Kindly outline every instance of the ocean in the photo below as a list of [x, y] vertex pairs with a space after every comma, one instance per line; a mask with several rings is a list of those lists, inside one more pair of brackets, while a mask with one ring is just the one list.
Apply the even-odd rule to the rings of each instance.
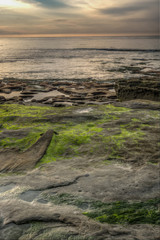
[[106, 81], [112, 81], [116, 79], [130, 78], [144, 76], [151, 72], [158, 71], [160, 58], [159, 37], [64, 37], [62, 38], [0, 38], [0, 80], [9, 78], [31, 80], [62, 80], [81, 81], [85, 80]]

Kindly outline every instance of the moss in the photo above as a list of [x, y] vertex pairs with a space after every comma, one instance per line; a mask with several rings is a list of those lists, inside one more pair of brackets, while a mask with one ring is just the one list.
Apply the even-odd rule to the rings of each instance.
[[107, 112], [113, 112], [116, 113], [114, 112], [118, 113], [129, 112], [131, 111], [131, 109], [124, 107], [117, 107], [111, 104], [107, 105], [103, 107], [105, 108]]
[[75, 156], [79, 154], [79, 147], [86, 144], [91, 142], [91, 137], [98, 133], [100, 133], [103, 129], [99, 127], [95, 127], [95, 125], [93, 124], [85, 123], [83, 124], [78, 124], [75, 126], [69, 127], [60, 131], [59, 135], [53, 136], [51, 143], [47, 150], [46, 154], [42, 159], [39, 164], [43, 163], [47, 163], [54, 160], [63, 158], [64, 157], [68, 157]]
[[28, 240], [32, 239], [36, 237], [38, 232], [42, 230], [45, 226], [45, 224], [41, 222], [35, 221], [34, 221], [30, 223], [30, 226], [27, 231], [25, 231], [23, 235], [18, 239], [21, 240]]
[[17, 148], [17, 146], [20, 150], [24, 150], [23, 151], [27, 149], [38, 140], [41, 134], [41, 132], [30, 132], [27, 137], [21, 139], [13, 138], [6, 138], [0, 141], [0, 147], [7, 148], [11, 147], [13, 148]]
[[[94, 106], [92, 112], [93, 116], [99, 116], [91, 121], [89, 119], [81, 123], [75, 122], [74, 117], [72, 122], [71, 118], [63, 120], [59, 122], [54, 122], [54, 116], [60, 114], [60, 116], [69, 114], [74, 116], [74, 111], [78, 111], [76, 107], [65, 108], [65, 109], [49, 107], [40, 107], [26, 106], [14, 104], [5, 104], [0, 106], [0, 120], [1, 132], [5, 130], [5, 129], [10, 130], [25, 129], [29, 132], [27, 136], [20, 139], [11, 136], [0, 140], [0, 148], [11, 147], [16, 147], [24, 150], [31, 146], [41, 135], [49, 129], [54, 129], [59, 135], [54, 135], [49, 147], [45, 155], [39, 164], [43, 164], [60, 159], [69, 158], [76, 156], [88, 156], [86, 157], [106, 156], [106, 160], [122, 160], [125, 158], [126, 150], [128, 153], [128, 144], [132, 145], [133, 150], [138, 146], [140, 141], [144, 139], [147, 134], [148, 128], [147, 129], [149, 123], [144, 124], [143, 121], [148, 121], [155, 116], [158, 117], [156, 112], [153, 116], [153, 111], [141, 111], [138, 114], [138, 118], [134, 118], [135, 114], [131, 109], [122, 107], [116, 107], [112, 105]], [[124, 116], [126, 120], [126, 123], [118, 125], [118, 122], [122, 120], [124, 123]], [[151, 125], [156, 128], [157, 125]]]
[[106, 144], [106, 149], [108, 153], [109, 154], [108, 159], [114, 159], [112, 158], [118, 159], [122, 157], [120, 155], [119, 157], [119, 152], [123, 152], [121, 151], [125, 148], [125, 144], [129, 141], [133, 143], [138, 144], [138, 141], [144, 138], [144, 133], [138, 129], [138, 130], [135, 131], [131, 130], [127, 130], [124, 125], [123, 128], [121, 125], [120, 129], [120, 133], [114, 135], [106, 136], [101, 136], [102, 138], [103, 143]]
[[35, 222], [37, 221], [31, 223], [31, 228], [30, 226], [29, 232], [33, 232], [33, 233], [37, 231], [41, 230], [44, 224], [41, 222]]
[[131, 120], [133, 120], [131, 121], [136, 123], [137, 122], [141, 122], [141, 120], [136, 118], [132, 118]]
[[52, 195], [52, 196], [43, 194], [45, 195], [42, 196], [49, 201], [55, 204], [59, 204], [74, 205], [84, 210], [88, 210], [87, 212], [83, 212], [83, 214], [98, 221], [113, 224], [126, 224], [124, 223], [131, 224], [160, 224], [160, 208], [159, 210], [160, 199], [152, 199], [144, 201], [134, 201], [130, 202], [126, 201], [120, 201], [105, 203], [106, 202], [97, 201], [74, 195], [66, 193], [62, 193], [60, 194]]
[[43, 197], [49, 201], [55, 204], [60, 205], [58, 204], [74, 205], [80, 208], [84, 209], [88, 209], [88, 207], [91, 207], [92, 203], [92, 201], [87, 199], [85, 199], [81, 197], [75, 196], [71, 194], [65, 193], [61, 193], [63, 194], [58, 194], [51, 196], [49, 196], [44, 194]]
[[160, 199], [152, 199], [142, 202], [123, 202], [123, 201], [111, 203], [106, 205], [105, 203], [98, 207], [98, 205], [95, 211], [86, 212], [83, 214], [98, 221], [107, 223], [112, 224], [156, 224], [160, 225], [160, 210], [158, 207], [160, 203]]
[[45, 107], [31, 106], [27, 106], [16, 104], [5, 104], [1, 106], [0, 111], [0, 116], [3, 117], [16, 117], [14, 116], [23, 117], [40, 117], [45, 115], [46, 114], [53, 114], [52, 107]]
[[48, 130], [48, 129], [53, 128], [53, 124], [46, 122], [40, 120], [44, 120], [44, 118], [49, 115], [47, 114], [55, 115], [57, 110], [56, 108], [56, 110], [51, 107], [36, 107], [26, 106], [15, 104], [5, 104], [0, 106], [0, 119], [1, 125], [3, 128], [3, 130], [8, 129], [6, 130], [11, 130], [26, 129], [29, 133], [26, 137], [22, 137], [20, 140], [17, 134], [17, 137], [12, 137], [12, 133], [11, 136], [0, 140], [0, 147], [3, 148], [9, 148], [9, 147], [13, 148], [18, 148], [21, 150], [25, 150], [30, 147], [33, 143], [35, 143], [42, 134]]
[[[124, 148], [124, 144], [130, 139], [135, 143], [136, 143], [141, 139], [144, 134], [139, 129], [136, 131], [126, 130], [124, 126], [120, 128], [120, 134], [106, 136], [106, 133], [103, 133], [103, 128], [98, 126], [103, 122], [116, 120], [118, 118], [113, 115], [109, 114], [107, 112], [102, 120], [98, 120], [98, 121], [79, 124], [75, 126], [68, 127], [60, 132], [59, 136], [54, 136], [45, 156], [43, 158], [40, 163], [47, 163], [54, 160], [69, 157], [69, 158], [78, 155], [85, 154], [85, 145], [87, 150], [87, 154], [93, 155], [97, 153], [101, 150], [101, 154], [108, 154], [108, 159], [119, 159], [118, 152]], [[120, 112], [124, 112], [127, 108], [122, 108], [118, 109], [117, 107], [110, 106], [104, 108], [110, 112], [113, 111]], [[83, 150], [81, 146], [84, 146]]]

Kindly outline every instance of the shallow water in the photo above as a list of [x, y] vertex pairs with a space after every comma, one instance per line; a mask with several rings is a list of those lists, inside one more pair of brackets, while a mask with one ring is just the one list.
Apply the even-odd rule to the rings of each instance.
[[[88, 79], [93, 80], [110, 80], [120, 78], [129, 78], [142, 75], [149, 70], [157, 70], [159, 67], [160, 54], [159, 45], [159, 39], [155, 37], [78, 37], [74, 37], [70, 38], [0, 38], [0, 79], [7, 78], [26, 79], [73, 80], [84, 80]], [[136, 67], [138, 67], [138, 71], [132, 71]], [[140, 69], [143, 72], [139, 72]]]

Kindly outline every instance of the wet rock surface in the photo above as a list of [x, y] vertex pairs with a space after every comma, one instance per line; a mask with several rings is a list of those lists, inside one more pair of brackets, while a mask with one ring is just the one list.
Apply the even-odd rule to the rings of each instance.
[[[111, 166], [100, 166], [97, 168], [83, 169], [88, 174], [80, 176], [82, 170], [73, 170], [72, 164], [76, 165], [76, 160], [63, 162], [63, 168], [61, 163], [49, 164], [45, 169], [39, 169], [29, 172], [25, 175], [19, 176], [1, 177], [1, 185], [5, 184], [5, 186], [9, 185], [14, 181], [14, 186], [0, 195], [0, 200], [2, 224], [0, 230], [1, 239], [14, 239], [26, 239], [102, 239], [158, 239], [159, 235], [159, 227], [155, 225], [129, 225], [125, 226], [104, 224], [91, 220], [82, 214], [85, 211], [89, 211], [91, 201], [102, 200], [108, 202], [115, 200], [138, 199], [139, 201], [145, 198], [153, 198], [158, 196], [158, 188], [154, 187], [158, 184], [158, 171], [157, 167], [145, 167], [136, 170], [127, 165], [114, 164]], [[53, 198], [62, 199], [62, 196], [72, 196], [72, 201], [56, 203]], [[11, 236], [10, 231], [16, 235]], [[77, 199], [74, 203], [73, 199]]]
[[115, 87], [118, 99], [119, 99], [122, 101], [126, 100], [139, 99], [144, 99], [156, 101], [160, 101], [160, 74], [158, 75], [157, 73], [157, 77], [151, 78], [145, 78], [137, 79], [121, 80], [117, 81]]
[[[159, 162], [160, 158], [159, 145], [160, 136], [159, 115], [160, 106], [159, 102], [144, 100], [137, 100], [118, 102], [115, 97], [106, 98], [112, 91], [113, 86], [104, 83], [98, 86], [94, 85], [90, 90], [90, 83], [81, 84], [77, 89], [77, 84], [64, 83], [58, 82], [51, 84], [43, 83], [39, 86], [28, 86], [23, 83], [17, 83], [17, 87], [10, 83], [10, 87], [1, 83], [3, 93], [12, 94], [8, 89], [23, 91], [23, 95], [33, 95], [40, 92], [45, 93], [59, 91], [62, 95], [51, 97], [28, 103], [23, 100], [23, 104], [12, 104], [15, 100], [2, 101], [0, 108], [0, 194], [0, 240], [106, 240], [159, 240], [159, 202], [159, 173], [160, 167]], [[106, 104], [101, 105], [104, 95], [107, 102], [112, 100], [114, 105]], [[60, 104], [67, 106], [62, 108]], [[44, 105], [39, 105], [40, 101]], [[90, 102], [89, 107], [86, 102]]]
[[8, 79], [7, 81], [0, 81], [0, 102], [7, 101], [29, 103], [35, 102], [33, 103], [52, 104], [56, 107], [62, 107], [76, 105], [88, 104], [88, 102], [98, 102], [102, 104], [108, 101], [116, 101], [116, 96], [114, 88], [114, 83], [107, 83], [85, 82], [67, 82], [61, 81], [45, 82], [41, 82], [37, 85], [29, 81]]

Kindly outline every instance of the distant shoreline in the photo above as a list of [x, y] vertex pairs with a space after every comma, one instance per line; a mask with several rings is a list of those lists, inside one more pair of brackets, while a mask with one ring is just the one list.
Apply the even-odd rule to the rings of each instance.
[[79, 34], [75, 35], [69, 34], [71, 35], [67, 34], [53, 34], [49, 35], [51, 34], [41, 35], [36, 35], [32, 34], [34, 35], [1, 35], [0, 38], [6, 38], [4, 37], [15, 38], [41, 38], [39, 37], [44, 38], [60, 38], [58, 37], [63, 38], [69, 37], [67, 38], [74, 37], [160, 37], [160, 35], [154, 34], [118, 34], [120, 35], [114, 34]]

